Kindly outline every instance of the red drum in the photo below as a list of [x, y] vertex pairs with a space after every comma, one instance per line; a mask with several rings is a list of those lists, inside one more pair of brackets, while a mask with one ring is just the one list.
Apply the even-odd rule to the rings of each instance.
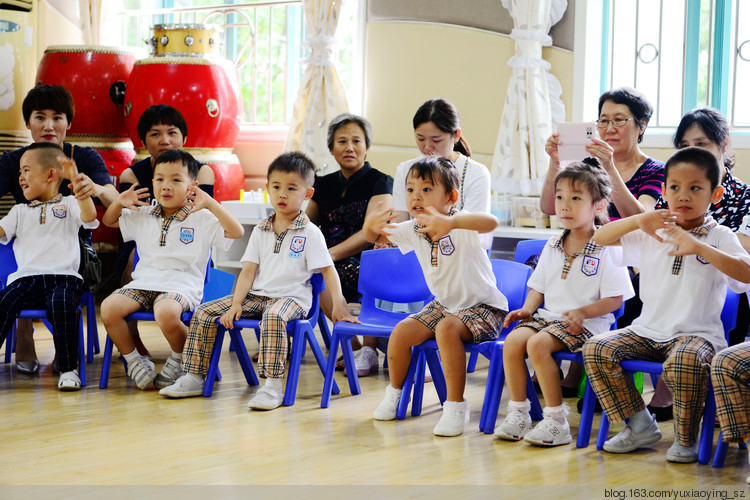
[[214, 198], [218, 201], [239, 200], [240, 190], [245, 188], [245, 181], [244, 174], [237, 156], [228, 152], [204, 150], [188, 150], [200, 163], [207, 164], [212, 168], [215, 177], [214, 192]]
[[72, 140], [78, 137], [84, 140], [89, 136], [127, 139], [128, 133], [123, 117], [123, 107], [125, 86], [136, 60], [135, 52], [114, 47], [62, 45], [47, 47], [38, 69], [36, 79], [37, 83], [62, 85], [69, 90], [73, 98], [75, 106], [75, 116], [67, 135]]
[[141, 144], [137, 132], [137, 122], [142, 113], [150, 106], [156, 104], [167, 104], [177, 109], [184, 117], [188, 125], [187, 147], [210, 148], [232, 148], [239, 131], [240, 120], [239, 87], [233, 67], [229, 61], [215, 58], [211, 59], [195, 57], [155, 57], [137, 61], [128, 80], [125, 98], [125, 122], [134, 144]]

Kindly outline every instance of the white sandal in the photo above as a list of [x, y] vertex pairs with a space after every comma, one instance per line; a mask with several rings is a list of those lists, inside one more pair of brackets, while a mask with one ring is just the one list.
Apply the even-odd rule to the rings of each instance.
[[59, 378], [58, 385], [58, 389], [61, 391], [77, 391], [81, 389], [81, 381], [77, 370], [73, 370], [61, 374]]

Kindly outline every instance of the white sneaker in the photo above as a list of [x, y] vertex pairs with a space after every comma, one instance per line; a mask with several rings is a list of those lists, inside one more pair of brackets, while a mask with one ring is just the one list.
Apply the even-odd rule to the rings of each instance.
[[272, 390], [266, 385], [258, 390], [248, 403], [248, 408], [256, 410], [272, 410], [281, 406], [284, 398], [283, 393]]
[[572, 438], [568, 421], [566, 420], [564, 424], [553, 418], [545, 417], [542, 421], [537, 424], [534, 428], [525, 435], [524, 441], [535, 445], [544, 446], [556, 446], [568, 444], [572, 441]]
[[182, 361], [175, 359], [170, 355], [162, 369], [154, 380], [154, 386], [161, 389], [169, 386], [175, 383], [175, 381], [185, 374], [183, 370]]
[[58, 389], [61, 391], [77, 391], [81, 389], [81, 382], [79, 374], [77, 369], [71, 371], [65, 372], [60, 375], [58, 383]]
[[200, 375], [188, 373], [180, 377], [172, 384], [166, 387], [162, 388], [159, 392], [160, 395], [170, 398], [184, 398], [188, 397], [201, 396], [204, 390], [205, 382]]
[[373, 416], [374, 420], [381, 420], [386, 421], [395, 419], [402, 393], [402, 389], [395, 389], [389, 384], [386, 389], [385, 397], [374, 411]]
[[637, 433], [628, 425], [614, 437], [606, 441], [603, 446], [604, 450], [611, 453], [628, 453], [635, 450], [640, 447], [650, 444], [660, 440], [662, 436], [655, 419], [652, 415], [652, 421], [650, 425], [642, 431]]
[[138, 388], [145, 391], [153, 382], [157, 375], [153, 363], [152, 363], [142, 356], [140, 356], [135, 360], [128, 364], [128, 375], [135, 383]]
[[355, 357], [355, 368], [359, 377], [370, 375], [372, 373], [377, 373], [379, 364], [378, 359], [378, 354], [376, 350], [370, 347], [364, 346], [358, 351], [358, 356]]
[[691, 446], [687, 447], [682, 445], [675, 441], [671, 447], [667, 450], [666, 457], [667, 461], [679, 463], [692, 463], [698, 461], [698, 456], [699, 442], [697, 441]]
[[449, 401], [444, 402], [442, 416], [434, 428], [434, 435], [438, 436], [451, 437], [457, 436], [462, 434], [466, 426], [470, 420], [469, 403], [465, 400], [461, 402]]
[[527, 433], [532, 429], [532, 420], [528, 411], [524, 412], [519, 410], [512, 410], [505, 418], [502, 424], [495, 430], [495, 436], [502, 439], [514, 441], [518, 441], [524, 438]]

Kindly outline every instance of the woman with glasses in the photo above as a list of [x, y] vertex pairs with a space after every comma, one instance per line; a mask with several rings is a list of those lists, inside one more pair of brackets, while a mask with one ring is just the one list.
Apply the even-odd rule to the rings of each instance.
[[[597, 124], [600, 138], [594, 138], [586, 148], [590, 155], [598, 159], [609, 175], [613, 190], [609, 213], [611, 221], [653, 209], [661, 194], [661, 185], [664, 180], [664, 163], [651, 158], [641, 151], [639, 146], [653, 112], [653, 108], [645, 96], [635, 89], [628, 87], [623, 87], [603, 93], [599, 100], [599, 117]], [[546, 175], [541, 197], [541, 208], [546, 214], [555, 214], [553, 181], [560, 170], [558, 147], [561, 143], [557, 132], [548, 139], [545, 150], [550, 157], [550, 165]]]

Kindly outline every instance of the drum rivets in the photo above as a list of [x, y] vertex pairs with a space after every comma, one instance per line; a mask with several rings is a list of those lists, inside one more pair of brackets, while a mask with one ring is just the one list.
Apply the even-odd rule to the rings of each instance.
[[208, 113], [210, 117], [215, 117], [218, 115], [219, 111], [219, 106], [218, 102], [214, 99], [208, 99], [206, 102], [206, 106]]
[[193, 45], [194, 43], [194, 39], [193, 37], [188, 35], [189, 36], [186, 36], [184, 40], [185, 44], [189, 47]]
[[169, 38], [166, 36], [162, 36], [160, 39], [160, 44], [161, 42], [162, 46], [166, 46], [169, 42]]
[[124, 115], [128, 117], [132, 109], [132, 102], [130, 101], [128, 101], [125, 106], [124, 111]]

